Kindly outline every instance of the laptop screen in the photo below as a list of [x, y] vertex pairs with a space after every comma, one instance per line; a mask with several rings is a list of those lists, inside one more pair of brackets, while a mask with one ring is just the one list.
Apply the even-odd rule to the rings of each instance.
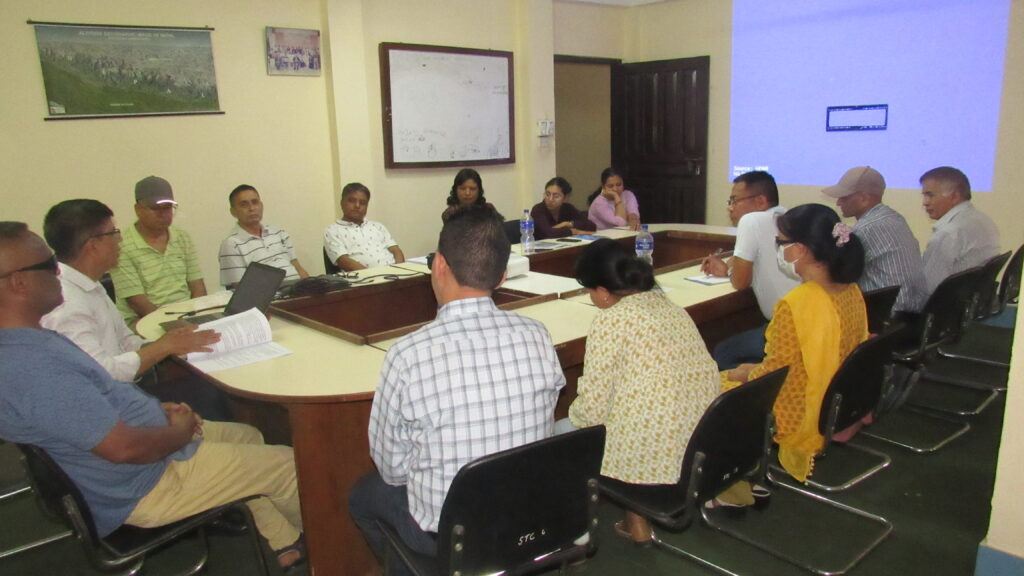
[[261, 312], [265, 312], [271, 303], [286, 273], [285, 270], [255, 262], [251, 262], [247, 267], [236, 289], [224, 311], [225, 316], [244, 312], [254, 307], [258, 308]]

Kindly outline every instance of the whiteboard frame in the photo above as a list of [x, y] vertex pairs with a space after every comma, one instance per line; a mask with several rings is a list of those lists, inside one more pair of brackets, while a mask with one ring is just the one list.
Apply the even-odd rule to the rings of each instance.
[[[508, 51], [484, 50], [442, 46], [394, 43], [384, 42], [379, 45], [383, 137], [385, 157], [385, 168], [419, 168], [510, 164], [515, 163], [514, 89], [513, 53]], [[508, 86], [508, 114], [507, 123], [508, 145], [509, 155], [473, 160], [435, 161], [428, 160], [396, 162], [394, 152], [394, 128], [392, 120], [392, 88], [390, 64], [390, 54], [395, 51], [402, 51], [452, 54], [457, 57], [461, 55], [479, 57], [487, 57], [507, 60]]]

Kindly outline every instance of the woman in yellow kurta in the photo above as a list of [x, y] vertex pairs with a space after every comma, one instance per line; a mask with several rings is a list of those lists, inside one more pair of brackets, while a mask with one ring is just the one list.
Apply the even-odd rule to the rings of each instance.
[[789, 474], [803, 483], [811, 472], [814, 456], [823, 446], [824, 439], [818, 432], [819, 413], [824, 394], [833, 376], [846, 356], [868, 336], [865, 304], [856, 282], [864, 268], [864, 252], [860, 241], [829, 207], [818, 204], [808, 204], [793, 208], [778, 218], [777, 255], [778, 264], [787, 274], [801, 278], [803, 283], [778, 301], [766, 333], [766, 358], [759, 364], [745, 364], [723, 373], [723, 386], [728, 389], [786, 365], [791, 367], [774, 405], [780, 462]]
[[[718, 370], [692, 320], [684, 309], [671, 303], [655, 285], [651, 266], [637, 258], [629, 248], [611, 240], [599, 240], [582, 251], [575, 275], [600, 311], [588, 335], [583, 374], [577, 384], [578, 395], [568, 411], [571, 422], [576, 428], [604, 424], [607, 430], [601, 474], [629, 483], [670, 484], [678, 481], [685, 449], [694, 428], [707, 407], [719, 393]], [[642, 517], [627, 512], [626, 521], [616, 526], [618, 532], [640, 543], [651, 540], [650, 527]]]

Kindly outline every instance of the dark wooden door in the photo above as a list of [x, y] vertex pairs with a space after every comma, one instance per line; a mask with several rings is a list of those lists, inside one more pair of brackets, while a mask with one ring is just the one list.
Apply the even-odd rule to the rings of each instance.
[[624, 172], [627, 187], [637, 194], [642, 223], [673, 222], [704, 223], [706, 211], [706, 170], [708, 119], [708, 83], [710, 57], [691, 58], [624, 64], [613, 69], [612, 114], [612, 146], [613, 164]]

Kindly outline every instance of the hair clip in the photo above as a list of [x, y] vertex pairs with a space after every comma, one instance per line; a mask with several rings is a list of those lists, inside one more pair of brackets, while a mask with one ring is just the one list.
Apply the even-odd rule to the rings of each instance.
[[848, 243], [850, 239], [850, 235], [852, 231], [851, 228], [842, 222], [837, 222], [833, 228], [832, 233], [832, 237], [836, 238], [836, 246], [841, 247]]

